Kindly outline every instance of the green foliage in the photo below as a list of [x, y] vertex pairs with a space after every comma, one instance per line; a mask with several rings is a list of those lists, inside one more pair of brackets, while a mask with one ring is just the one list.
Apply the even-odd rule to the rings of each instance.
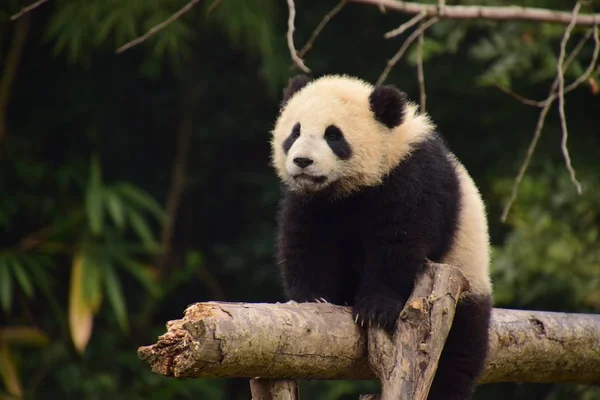
[[[599, 235], [600, 219], [600, 181], [594, 176], [584, 176], [583, 180], [586, 196], [578, 196], [566, 172], [559, 166], [553, 166], [534, 176], [525, 177], [520, 187], [519, 201], [511, 211], [509, 223], [514, 229], [508, 236], [501, 247], [496, 248], [494, 260], [494, 281], [496, 302], [501, 305], [509, 304], [524, 309], [537, 309], [543, 307], [553, 310], [580, 310], [584, 306], [591, 312], [598, 312], [600, 308], [600, 239]], [[497, 181], [497, 190], [506, 198], [512, 185], [512, 180]]]

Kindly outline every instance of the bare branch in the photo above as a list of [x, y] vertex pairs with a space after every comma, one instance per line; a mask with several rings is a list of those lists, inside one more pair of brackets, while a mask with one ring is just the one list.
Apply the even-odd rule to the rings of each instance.
[[425, 18], [427, 14], [425, 12], [421, 12], [414, 17], [408, 21], [404, 23], [397, 28], [384, 34], [384, 38], [388, 39], [396, 36], [400, 35], [410, 28], [415, 25], [424, 18]]
[[8, 134], [7, 118], [8, 114], [8, 104], [17, 76], [30, 30], [31, 24], [31, 15], [26, 15], [25, 17], [17, 21], [14, 26], [14, 30], [8, 50], [5, 56], [4, 63], [0, 65], [0, 160], [3, 156], [4, 145]]
[[301, 58], [305, 56], [307, 52], [311, 49], [316, 39], [320, 33], [332, 18], [340, 12], [346, 4], [348, 0], [340, 0], [337, 5], [326, 14], [312, 33], [309, 39], [306, 43], [298, 53], [298, 56]]
[[[588, 30], [568, 56], [563, 67], [564, 71], [567, 71], [571, 64], [577, 56], [589, 38], [590, 38], [597, 28], [597, 26]], [[596, 42], [595, 52], [591, 62], [586, 71], [572, 83], [565, 88], [565, 94], [573, 90], [586, 80], [587, 80], [593, 71], [597, 58], [598, 43]], [[526, 105], [537, 107], [544, 107], [549, 98], [539, 101], [528, 99], [499, 85], [496, 85], [497, 88], [507, 94]], [[557, 97], [556, 89], [558, 85], [558, 81], [556, 77], [552, 87], [553, 94], [550, 98], [553, 102]]]
[[294, 0], [287, 0], [289, 11], [288, 25], [287, 38], [287, 42], [291, 57], [294, 62], [300, 69], [306, 73], [310, 73], [310, 69], [304, 64], [303, 60], [299, 57], [296, 49], [294, 45], [293, 38], [295, 14], [295, 7]]
[[408, 48], [417, 37], [422, 34], [430, 27], [438, 21], [439, 21], [439, 18], [435, 17], [430, 19], [424, 23], [417, 29], [406, 39], [401, 47], [395, 55], [388, 61], [386, 66], [384, 70], [378, 79], [376, 84], [378, 85], [384, 82], [387, 77], [392, 69], [395, 65], [402, 57]]
[[28, 6], [22, 8], [18, 13], [11, 16], [10, 20], [15, 20], [19, 18], [26, 13], [27, 13], [36, 8], [37, 8], [47, 2], [49, 1], [47, 0], [39, 0], [34, 3]]
[[426, 113], [426, 96], [425, 81], [423, 65], [423, 55], [424, 37], [424, 33], [421, 33], [419, 36], [417, 56], [417, 71], [419, 87], [420, 101], [420, 108], [421, 113]]
[[[557, 76], [550, 90], [548, 97], [543, 103], [544, 104], [539, 116], [534, 135], [527, 151], [526, 156], [515, 179], [510, 197], [502, 212], [501, 221], [505, 222], [509, 211], [516, 199], [518, 193], [518, 189], [526, 171], [538, 142], [544, 125], [547, 114], [552, 104], [557, 99], [556, 90], [558, 79], [564, 79], [564, 75], [562, 78]], [[558, 62], [561, 66], [559, 70], [560, 74], [562, 74], [562, 66], [565, 61], [565, 49], [561, 42], [561, 50]], [[576, 19], [578, 11], [581, 5], [579, 1], [574, 8], [572, 16], [573, 21]], [[566, 44], [564, 37], [569, 35], [575, 24], [570, 24], [567, 28], [563, 37], [563, 41]], [[574, 54], [577, 48], [570, 54]]]
[[134, 46], [139, 44], [143, 42], [160, 30], [161, 30], [173, 22], [192, 9], [195, 4], [199, 2], [199, 0], [190, 0], [187, 4], [174, 14], [166, 20], [159, 24], [153, 27], [146, 33], [142, 36], [125, 44], [117, 49], [116, 53], [118, 54], [123, 52]]
[[[539, 8], [512, 6], [463, 6], [445, 5], [441, 7], [437, 4], [425, 4], [393, 0], [349, 0], [353, 2], [385, 7], [387, 9], [407, 14], [418, 14], [425, 12], [427, 17], [442, 17], [446, 19], [471, 19], [504, 20], [522, 21], [555, 23], [567, 25], [572, 21], [572, 13]], [[592, 26], [600, 22], [600, 14], [584, 14], [576, 17], [575, 22], [578, 25]]]
[[576, 179], [575, 172], [571, 164], [571, 161], [567, 146], [568, 132], [566, 122], [566, 118], [564, 110], [564, 89], [565, 91], [563, 66], [566, 50], [566, 44], [575, 25], [575, 20], [581, 6], [581, 2], [579, 0], [575, 6], [573, 12], [573, 20], [567, 27], [561, 41], [559, 57], [557, 64], [558, 90], [558, 102], [560, 119], [562, 134], [561, 148], [565, 161], [566, 167], [569, 172], [570, 178], [572, 182], [575, 186], [580, 196], [582, 191], [580, 182]]

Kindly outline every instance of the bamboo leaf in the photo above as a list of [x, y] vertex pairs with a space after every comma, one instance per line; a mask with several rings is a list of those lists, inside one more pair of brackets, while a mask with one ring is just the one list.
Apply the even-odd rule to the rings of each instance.
[[97, 312], [100, 306], [102, 298], [102, 282], [105, 260], [101, 253], [96, 248], [87, 246], [83, 248], [82, 256], [82, 278], [83, 298], [89, 303], [93, 313]]
[[100, 234], [102, 231], [103, 220], [102, 193], [102, 186], [101, 169], [98, 158], [94, 157], [91, 164], [87, 191], [86, 196], [86, 211], [91, 231], [95, 234]]
[[120, 182], [115, 185], [115, 189], [131, 202], [152, 213], [158, 220], [162, 222], [165, 216], [164, 211], [158, 202], [155, 200], [147, 193], [141, 189], [125, 182]]
[[124, 208], [121, 199], [117, 194], [110, 190], [105, 190], [106, 205], [109, 213], [113, 221], [119, 230], [124, 229], [125, 221]]
[[22, 385], [18, 376], [16, 365], [10, 351], [10, 347], [6, 343], [0, 342], [0, 374], [5, 388], [10, 395], [17, 399], [21, 399], [23, 395]]
[[153, 295], [158, 295], [160, 292], [160, 288], [157, 284], [152, 278], [151, 274], [144, 268], [142, 264], [132, 259], [126, 255], [120, 252], [115, 251], [111, 253], [123, 267], [135, 278]]
[[9, 266], [6, 258], [0, 258], [0, 303], [5, 313], [8, 313], [11, 307], [12, 299], [12, 284], [11, 277], [9, 271]]
[[90, 339], [93, 325], [93, 310], [90, 304], [85, 298], [83, 291], [83, 273], [84, 255], [81, 250], [74, 255], [72, 266], [70, 287], [69, 300], [69, 325], [74, 346], [79, 353], [83, 353]]
[[137, 211], [133, 210], [129, 210], [128, 215], [133, 228], [141, 240], [147, 248], [151, 249], [155, 249], [158, 245], [153, 236], [153, 234], [150, 228], [144, 219]]
[[111, 304], [116, 318], [119, 325], [124, 331], [128, 331], [127, 320], [127, 311], [123, 295], [121, 282], [111, 265], [107, 265], [105, 271], [105, 286], [108, 300]]
[[26, 326], [11, 326], [0, 329], [0, 342], [15, 344], [28, 345], [40, 346], [40, 347], [48, 345], [50, 341], [48, 336], [45, 332], [38, 328]]
[[11, 261], [12, 269], [14, 275], [24, 293], [30, 300], [33, 296], [33, 286], [30, 279], [25, 271], [25, 267], [18, 258], [14, 257], [9, 261]]

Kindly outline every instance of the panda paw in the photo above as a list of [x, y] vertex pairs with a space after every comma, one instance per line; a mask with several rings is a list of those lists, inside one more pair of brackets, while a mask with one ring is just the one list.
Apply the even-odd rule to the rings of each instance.
[[395, 332], [398, 318], [400, 313], [403, 309], [404, 305], [404, 301], [390, 297], [376, 295], [357, 299], [353, 309], [353, 317], [356, 323], [363, 327], [366, 325], [370, 327], [375, 326], [383, 329], [392, 336]]

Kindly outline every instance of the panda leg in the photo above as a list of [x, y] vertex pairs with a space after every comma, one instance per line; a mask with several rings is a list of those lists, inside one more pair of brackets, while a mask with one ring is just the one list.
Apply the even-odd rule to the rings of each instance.
[[489, 322], [492, 305], [491, 296], [476, 296], [472, 295], [463, 299], [458, 303], [453, 324], [442, 352], [436, 374], [427, 400], [467, 400], [471, 399], [479, 378], [485, 367], [485, 361], [488, 352]]

